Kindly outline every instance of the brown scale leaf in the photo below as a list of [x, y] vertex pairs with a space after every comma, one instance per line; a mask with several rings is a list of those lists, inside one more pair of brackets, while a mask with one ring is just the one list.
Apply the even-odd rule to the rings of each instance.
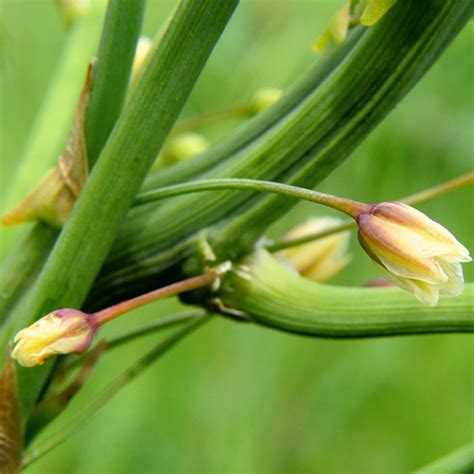
[[15, 474], [20, 472], [22, 449], [22, 434], [18, 402], [18, 397], [16, 375], [13, 360], [9, 357], [0, 376], [0, 472], [3, 474]]
[[66, 147], [56, 166], [50, 170], [46, 174], [36, 186], [20, 204], [3, 216], [2, 223], [6, 226], [13, 226], [30, 221], [41, 220], [55, 227], [61, 227], [66, 221], [87, 179], [88, 171], [87, 151], [84, 130], [86, 112], [90, 96], [93, 70], [93, 64], [90, 64], [77, 108], [75, 117]]

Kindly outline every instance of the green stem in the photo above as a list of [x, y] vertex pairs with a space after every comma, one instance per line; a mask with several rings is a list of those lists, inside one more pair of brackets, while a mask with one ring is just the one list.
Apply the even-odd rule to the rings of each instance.
[[213, 111], [185, 119], [179, 121], [173, 129], [173, 133], [181, 133], [210, 125], [225, 119], [247, 117], [251, 116], [252, 110], [250, 106], [246, 105], [238, 105], [236, 106]]
[[226, 178], [228, 179], [219, 179], [196, 181], [164, 187], [159, 189], [141, 194], [134, 201], [135, 206], [144, 204], [171, 197], [185, 194], [205, 191], [222, 190], [245, 190], [274, 193], [296, 199], [300, 199], [324, 205], [345, 213], [355, 218], [360, 212], [367, 211], [369, 206], [363, 203], [307, 189], [275, 182], [249, 179]]
[[218, 276], [216, 273], [209, 273], [194, 277], [157, 289], [153, 291], [119, 303], [110, 307], [94, 313], [90, 315], [96, 325], [99, 327], [116, 318], [133, 310], [157, 300], [169, 297], [195, 289], [202, 288], [211, 284], [215, 281]]
[[110, 0], [108, 6], [95, 66], [90, 100], [86, 114], [85, 129], [89, 164], [90, 168], [94, 165], [121, 111], [126, 94], [137, 43], [140, 34], [145, 4], [145, 0]]
[[[468, 173], [414, 194], [398, 200], [410, 205], [420, 204], [444, 195], [451, 192], [459, 190], [474, 184], [474, 173]], [[353, 221], [347, 221], [324, 230], [320, 231], [298, 238], [284, 240], [266, 245], [265, 247], [268, 251], [273, 252], [279, 251], [288, 248], [305, 244], [337, 233], [356, 228], [357, 224]]]
[[232, 272], [227, 274], [218, 296], [224, 307], [247, 315], [255, 322], [282, 330], [317, 337], [344, 338], [352, 338], [414, 334], [460, 332], [474, 332], [474, 284], [467, 284], [463, 294], [455, 298], [443, 297], [436, 307], [428, 307], [419, 303], [413, 296], [395, 287], [377, 288], [359, 288], [341, 287], [319, 284], [299, 276], [262, 249], [245, 261]]
[[414, 474], [472, 474], [474, 471], [474, 444], [470, 444], [460, 448], [449, 454], [421, 468], [416, 470]]
[[465, 188], [474, 184], [474, 173], [468, 173], [427, 189], [401, 199], [400, 201], [410, 205], [417, 205], [451, 192]]
[[[28, 300], [28, 304], [17, 314], [10, 318], [11, 324], [4, 328], [3, 339], [5, 345], [16, 330], [27, 325], [58, 307], [80, 307], [84, 300], [111, 246], [118, 228], [121, 223], [147, 172], [182, 108], [192, 88], [237, 4], [237, 0], [182, 0], [149, 61], [107, 142], [76, 204], [72, 215], [66, 224]], [[22, 412], [25, 419], [29, 414], [41, 387], [46, 379], [51, 366], [47, 363], [41, 367], [20, 372]]]
[[210, 320], [211, 316], [203, 316], [195, 319], [185, 326], [177, 331], [160, 343], [138, 360], [111, 383], [75, 418], [63, 429], [36, 447], [33, 447], [24, 457], [22, 465], [25, 468], [33, 463], [66, 440], [72, 435], [77, 432], [78, 427], [82, 425], [86, 422], [93, 416], [122, 389], [135, 379], [140, 374], [160, 357], [173, 347], [174, 345], [206, 322]]

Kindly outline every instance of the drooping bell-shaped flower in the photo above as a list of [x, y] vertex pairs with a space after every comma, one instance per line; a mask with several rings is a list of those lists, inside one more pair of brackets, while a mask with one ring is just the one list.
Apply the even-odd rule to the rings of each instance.
[[22, 366], [29, 367], [43, 364], [46, 359], [57, 354], [82, 353], [89, 348], [96, 330], [95, 322], [90, 316], [80, 311], [72, 309], [61, 309], [46, 315], [28, 327], [18, 332], [14, 339], [15, 345], [12, 355]]
[[432, 306], [436, 305], [440, 294], [455, 296], [463, 292], [463, 275], [461, 263], [471, 261], [468, 250], [446, 229], [417, 210], [401, 202], [383, 202], [369, 207], [355, 216], [359, 229], [359, 240], [362, 246], [369, 255], [385, 272], [390, 279], [398, 286], [413, 293], [419, 301]]

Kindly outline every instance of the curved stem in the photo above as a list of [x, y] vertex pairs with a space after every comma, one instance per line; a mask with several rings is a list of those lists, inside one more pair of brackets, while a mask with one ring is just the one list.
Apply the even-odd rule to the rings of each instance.
[[283, 195], [292, 198], [304, 200], [324, 205], [345, 213], [352, 217], [354, 217], [362, 211], [367, 210], [369, 206], [363, 203], [323, 193], [308, 189], [276, 182], [250, 179], [226, 178], [228, 179], [215, 179], [198, 181], [168, 186], [144, 193], [138, 196], [134, 202], [134, 205], [140, 205], [166, 198], [190, 193], [214, 190], [244, 190], [266, 192]]
[[[419, 204], [441, 196], [445, 194], [465, 188], [474, 184], [474, 173], [469, 173], [432, 187], [426, 189], [414, 194], [401, 199], [400, 201], [410, 205]], [[274, 252], [288, 248], [297, 246], [341, 232], [357, 227], [355, 221], [347, 221], [325, 230], [309, 234], [299, 238], [284, 240], [269, 244], [264, 247], [269, 251]]]
[[208, 112], [178, 121], [172, 131], [174, 133], [180, 133], [209, 125], [222, 120], [231, 118], [250, 117], [252, 111], [250, 106], [246, 105], [239, 105], [231, 107]]

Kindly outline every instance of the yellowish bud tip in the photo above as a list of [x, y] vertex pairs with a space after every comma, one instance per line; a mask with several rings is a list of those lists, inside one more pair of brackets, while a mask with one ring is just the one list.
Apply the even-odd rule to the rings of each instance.
[[148, 54], [151, 49], [153, 44], [151, 39], [147, 37], [142, 36], [138, 39], [132, 70], [132, 74], [136, 74], [141, 68], [144, 64], [147, 58]]
[[[286, 249], [282, 253], [286, 260], [303, 276], [319, 282], [325, 281], [332, 277], [348, 264], [351, 258], [348, 253], [348, 249], [350, 237], [350, 231], [339, 232], [339, 233], [304, 244]], [[285, 237], [286, 240], [298, 239], [304, 237], [333, 228], [341, 224], [342, 220], [337, 218], [329, 217], [323, 217], [309, 219], [304, 223], [292, 229]]]
[[333, 43], [340, 46], [346, 39], [351, 21], [350, 5], [347, 4], [340, 8], [331, 20], [329, 26], [320, 37], [320, 38], [313, 43], [312, 47], [313, 51], [318, 53], [322, 52], [326, 49]]
[[209, 146], [209, 142], [203, 135], [192, 132], [184, 133], [171, 138], [166, 144], [161, 155], [162, 160], [167, 164], [172, 164], [178, 162], [185, 161], [194, 157], [204, 152]]
[[90, 0], [56, 0], [57, 5], [63, 19], [65, 26], [69, 27], [75, 20], [88, 14], [91, 8], [91, 4]]
[[43, 364], [47, 358], [58, 354], [81, 353], [89, 348], [96, 329], [93, 319], [88, 315], [77, 310], [71, 309], [62, 309], [48, 314], [30, 326], [18, 332], [14, 339], [15, 346], [12, 352], [12, 357], [25, 367], [31, 367]]
[[250, 102], [250, 109], [253, 114], [255, 114], [269, 107], [279, 100], [283, 93], [281, 89], [268, 87], [270, 88], [263, 88], [256, 91], [252, 98]]
[[396, 202], [388, 202], [371, 206], [368, 212], [362, 212], [356, 217], [359, 227], [359, 241], [368, 254], [384, 271], [393, 283], [414, 294], [419, 301], [431, 306], [436, 305], [440, 295], [456, 296], [462, 293], [464, 284], [461, 263], [471, 261], [468, 250], [446, 229], [417, 210], [405, 204]]
[[365, 26], [371, 26], [378, 22], [396, 2], [398, 0], [370, 0], [365, 2], [366, 4], [363, 9], [360, 18], [360, 23]]

